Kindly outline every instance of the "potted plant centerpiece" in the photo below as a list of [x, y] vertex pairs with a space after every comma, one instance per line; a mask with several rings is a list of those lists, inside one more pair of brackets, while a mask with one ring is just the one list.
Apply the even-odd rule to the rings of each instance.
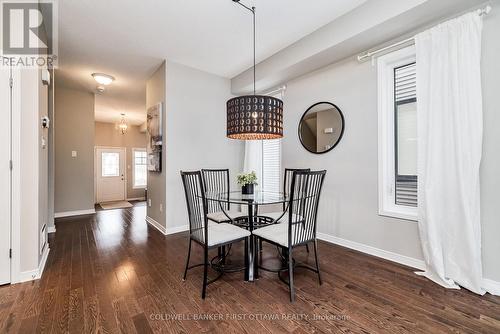
[[243, 173], [238, 175], [237, 178], [237, 182], [242, 188], [242, 194], [253, 194], [254, 192], [254, 186], [258, 184], [257, 181], [257, 177], [255, 171], [250, 172], [252, 173]]

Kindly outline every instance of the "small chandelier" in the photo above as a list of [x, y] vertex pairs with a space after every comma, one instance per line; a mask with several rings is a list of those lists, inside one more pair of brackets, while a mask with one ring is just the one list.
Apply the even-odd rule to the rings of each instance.
[[251, 12], [253, 16], [253, 95], [246, 95], [233, 98], [227, 101], [227, 137], [232, 139], [249, 140], [256, 140], [275, 139], [283, 137], [283, 102], [279, 99], [270, 96], [260, 95], [256, 95], [256, 46], [255, 11], [255, 7], [249, 7], [241, 3], [240, 0], [231, 0]]
[[125, 114], [123, 113], [121, 113], [121, 117], [122, 115], [120, 122], [117, 126], [118, 130], [122, 133], [122, 135], [126, 134], [128, 127], [128, 125], [125, 119]]

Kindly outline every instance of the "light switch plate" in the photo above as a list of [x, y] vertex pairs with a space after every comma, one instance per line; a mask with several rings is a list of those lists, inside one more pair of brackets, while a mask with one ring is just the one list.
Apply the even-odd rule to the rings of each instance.
[[41, 75], [42, 83], [45, 85], [49, 86], [50, 84], [50, 80], [51, 80], [50, 76], [50, 72], [46, 69], [41, 71]]
[[333, 128], [325, 128], [324, 131], [325, 134], [330, 134], [334, 132]]
[[77, 151], [72, 151], [71, 154], [72, 157], [77, 157]]

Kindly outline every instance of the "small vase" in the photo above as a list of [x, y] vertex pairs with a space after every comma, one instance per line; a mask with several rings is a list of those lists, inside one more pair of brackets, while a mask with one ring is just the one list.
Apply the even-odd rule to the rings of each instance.
[[249, 195], [254, 193], [254, 184], [248, 184], [243, 186], [242, 187], [242, 194], [244, 194]]

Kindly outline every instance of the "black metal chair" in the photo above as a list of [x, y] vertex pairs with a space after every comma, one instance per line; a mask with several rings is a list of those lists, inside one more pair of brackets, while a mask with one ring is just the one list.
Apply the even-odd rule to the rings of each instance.
[[[209, 281], [208, 278], [208, 268], [210, 265], [208, 257], [209, 250], [222, 247], [240, 241], [245, 241], [245, 271], [248, 270], [248, 245], [250, 232], [246, 230], [230, 224], [224, 223], [217, 224], [209, 221], [207, 217], [208, 207], [207, 201], [205, 195], [204, 185], [202, 181], [201, 172], [197, 171], [193, 172], [181, 172], [181, 176], [183, 183], [185, 192], [189, 222], [189, 243], [185, 269], [183, 279], [185, 281], [188, 269], [200, 266], [204, 266], [204, 270], [202, 294], [202, 298], [205, 298], [207, 285], [213, 282], [222, 276], [223, 271], [219, 271], [219, 275], [215, 278]], [[189, 266], [192, 242], [194, 242], [202, 246], [204, 251], [204, 263]], [[249, 273], [245, 272], [245, 280]]]
[[[295, 169], [285, 168], [284, 174], [283, 185], [283, 193], [286, 195], [290, 195], [291, 191], [291, 185], [294, 171], [295, 172], [303, 172], [303, 171], [307, 172], [311, 170], [309, 168], [305, 169]], [[279, 211], [275, 212], [267, 213], [260, 214], [260, 216], [264, 216], [272, 219], [276, 222], [279, 222], [284, 216], [287, 209], [288, 203], [283, 203], [283, 211]]]
[[[230, 188], [229, 169], [201, 169], [205, 191], [219, 194], [222, 193], [227, 193], [229, 198]], [[232, 224], [236, 220], [246, 217], [246, 215], [239, 211], [235, 210], [231, 210], [230, 204], [229, 202], [225, 203], [216, 201], [208, 201], [208, 219], [217, 223], [231, 222]]]
[[[264, 240], [283, 249], [287, 259], [287, 268], [282, 268], [277, 271], [280, 279], [289, 285], [290, 293], [290, 299], [293, 303], [295, 297], [294, 293], [293, 276], [294, 267], [303, 267], [317, 273], [320, 286], [322, 283], [318, 259], [317, 242], [316, 238], [318, 205], [326, 171], [294, 171], [292, 179], [290, 201], [287, 212], [287, 221], [279, 224], [275, 224], [253, 231], [253, 234], [260, 240]], [[293, 256], [293, 251], [296, 247], [309, 244], [314, 243], [314, 250], [316, 267], [315, 268], [302, 264], [295, 263]], [[288, 281], [282, 278], [281, 272], [288, 269]]]
[[[287, 196], [289, 196], [291, 192], [291, 185], [294, 172], [306, 172], [310, 171], [310, 168], [305, 169], [299, 169], [285, 168], [284, 174], [283, 185], [283, 193]], [[280, 223], [286, 221], [287, 217], [285, 215], [287, 208], [289, 202], [284, 202], [283, 205], [283, 211], [280, 211], [260, 214], [259, 216], [271, 219], [273, 223]], [[309, 253], [309, 248], [307, 244], [305, 246], [308, 253]], [[259, 244], [260, 249], [262, 249], [262, 241]]]

